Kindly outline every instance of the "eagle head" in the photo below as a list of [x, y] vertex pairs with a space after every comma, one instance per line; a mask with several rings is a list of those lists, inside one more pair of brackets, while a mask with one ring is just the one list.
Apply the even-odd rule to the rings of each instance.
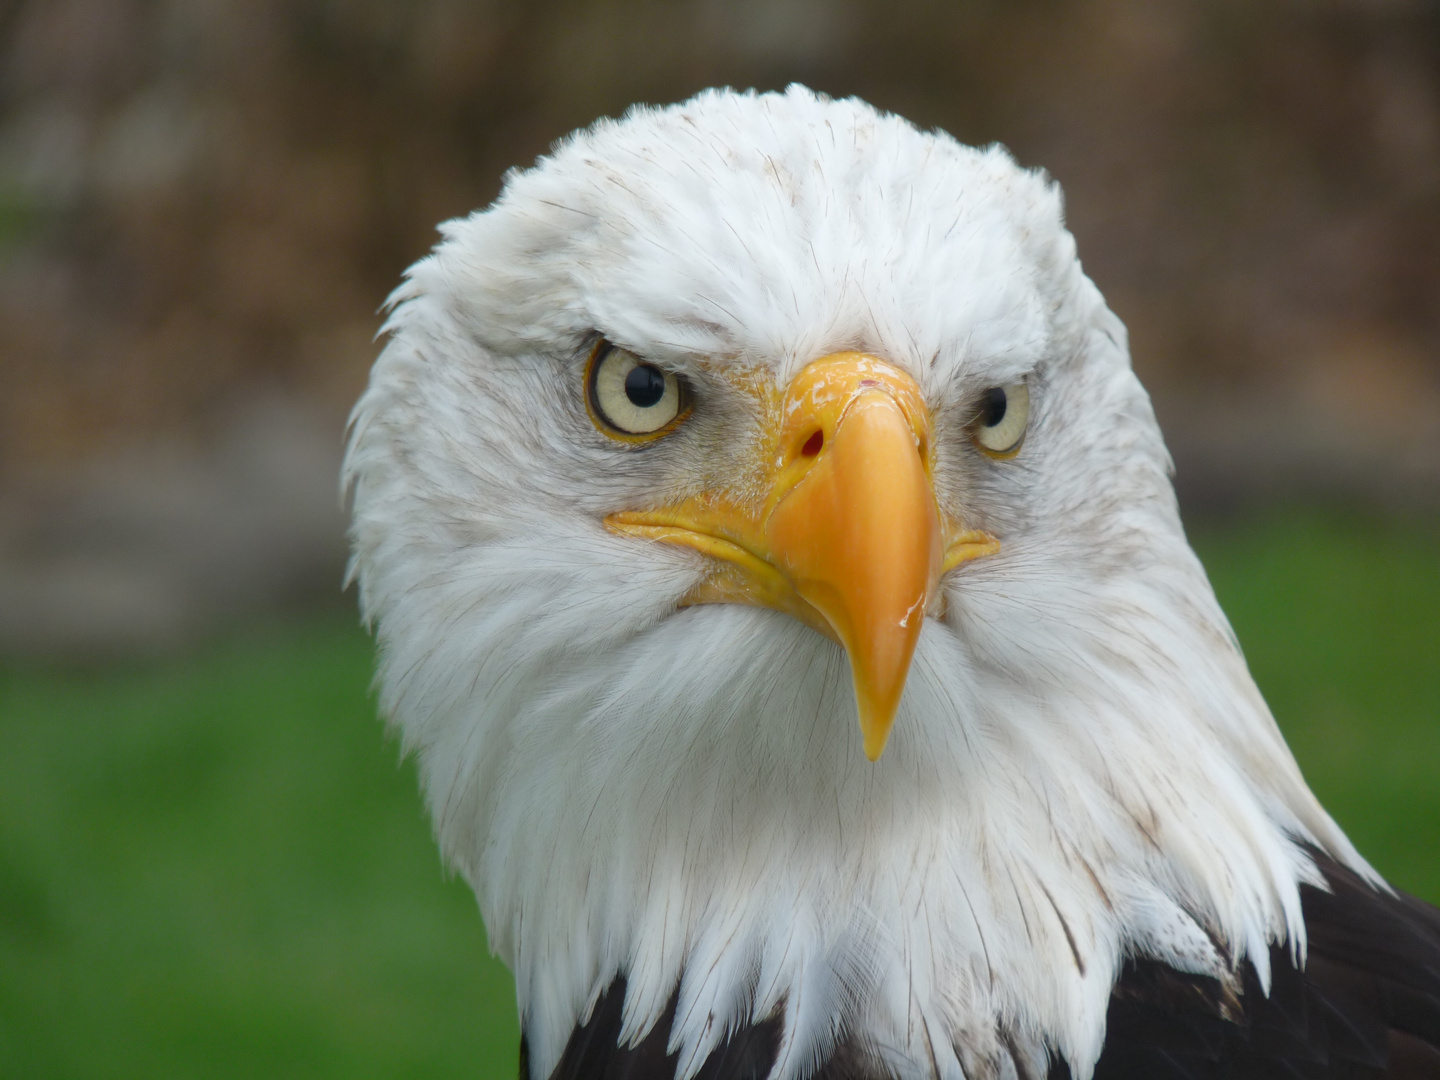
[[545, 1078], [615, 987], [616, 1046], [657, 1038], [677, 1080], [693, 1078], [739, 1033], [765, 1026], [773, 1080], [808, 1077], [843, 1053], [861, 1076], [1037, 1076], [1058, 1057], [1084, 1077], [1100, 1055], [1110, 991], [1127, 957], [1224, 980], [1244, 957], [1263, 972], [1272, 942], [1304, 951], [1299, 886], [1317, 880], [1308, 849], [1370, 873], [1304, 785], [1182, 531], [1156, 417], [1129, 363], [1125, 330], [1079, 265], [1056, 185], [996, 147], [973, 149], [852, 100], [833, 101], [798, 87], [779, 94], [708, 92], [673, 108], [638, 108], [567, 138], [533, 168], [511, 173], [492, 207], [441, 226], [442, 240], [391, 296], [386, 344], [353, 415], [346, 473], [353, 495], [353, 574], [379, 642], [382, 709], [418, 761], [441, 848], [477, 893], [492, 946], [515, 973], [531, 1076]]

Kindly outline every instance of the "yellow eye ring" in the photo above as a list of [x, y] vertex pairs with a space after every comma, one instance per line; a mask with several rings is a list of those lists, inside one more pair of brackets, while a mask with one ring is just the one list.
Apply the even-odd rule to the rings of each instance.
[[1023, 445], [1029, 419], [1029, 396], [1027, 382], [1022, 381], [1001, 387], [993, 387], [984, 391], [977, 416], [970, 426], [971, 439], [982, 452], [995, 459], [1006, 459], [1016, 457]]
[[687, 385], [679, 376], [645, 360], [634, 353], [614, 345], [602, 337], [598, 339], [587, 360], [584, 379], [586, 408], [592, 422], [608, 438], [631, 444], [649, 443], [670, 433], [688, 417], [692, 409]]

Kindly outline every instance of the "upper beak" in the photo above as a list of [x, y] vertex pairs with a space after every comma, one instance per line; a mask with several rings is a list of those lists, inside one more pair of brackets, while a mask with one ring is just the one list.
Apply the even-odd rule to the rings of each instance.
[[693, 547], [720, 560], [715, 573], [686, 598], [686, 603], [739, 602], [785, 610], [840, 643], [849, 655], [866, 757], [877, 761], [886, 745], [927, 609], [936, 601], [941, 570], [999, 547], [987, 534], [964, 531], [942, 517], [930, 478], [930, 421], [918, 385], [901, 370], [865, 354], [842, 352], [810, 363], [783, 393], [760, 468], [761, 482], [736, 485], [748, 498], [728, 490], [708, 492], [659, 511], [615, 513], [605, 520], [613, 530]]

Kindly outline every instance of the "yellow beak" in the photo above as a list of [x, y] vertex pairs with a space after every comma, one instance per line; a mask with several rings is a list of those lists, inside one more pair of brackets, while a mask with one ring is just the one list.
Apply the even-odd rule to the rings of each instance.
[[605, 522], [615, 531], [695, 548], [718, 560], [714, 574], [688, 596], [684, 603], [742, 602], [783, 610], [842, 644], [850, 659], [865, 754], [876, 761], [886, 745], [927, 610], [936, 602], [940, 573], [966, 560], [995, 551], [999, 545], [987, 534], [961, 530], [940, 513], [931, 485], [930, 422], [918, 385], [903, 371], [865, 354], [842, 352], [807, 365], [775, 404], [757, 472], [731, 490], [711, 491], [659, 511], [614, 513]]

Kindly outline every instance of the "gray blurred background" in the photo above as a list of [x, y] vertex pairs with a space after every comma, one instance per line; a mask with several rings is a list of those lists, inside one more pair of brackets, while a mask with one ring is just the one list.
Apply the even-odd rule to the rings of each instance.
[[930, 0], [640, 0], [0, 0], [0, 655], [109, 656], [167, 652], [233, 620], [288, 607], [338, 602], [344, 548], [336, 479], [344, 417], [376, 352], [377, 308], [404, 268], [429, 249], [435, 223], [488, 203], [508, 167], [528, 164], [566, 131], [639, 102], [672, 102], [710, 84], [774, 89], [797, 80], [834, 95], [855, 95], [972, 143], [999, 142], [1061, 181], [1084, 265], [1130, 328], [1136, 366], [1155, 397], [1188, 513], [1302, 500], [1427, 513], [1440, 506], [1440, 5], [1422, 0]]

